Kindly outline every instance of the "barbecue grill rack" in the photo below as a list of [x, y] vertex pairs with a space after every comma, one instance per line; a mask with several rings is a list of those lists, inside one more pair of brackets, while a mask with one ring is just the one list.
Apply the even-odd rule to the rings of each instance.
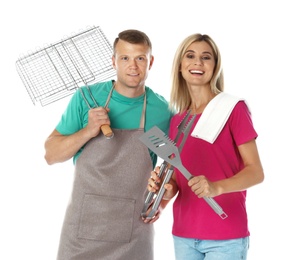
[[81, 86], [106, 80], [115, 76], [116, 73], [113, 67], [111, 58], [113, 50], [111, 45], [101, 29], [97, 26], [81, 32], [35, 52], [18, 59], [16, 62], [17, 71], [34, 105], [39, 101], [42, 107], [74, 93], [76, 89]]

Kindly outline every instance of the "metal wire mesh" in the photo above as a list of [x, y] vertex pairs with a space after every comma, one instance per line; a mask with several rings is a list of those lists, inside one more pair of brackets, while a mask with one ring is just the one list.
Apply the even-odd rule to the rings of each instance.
[[42, 106], [49, 104], [73, 93], [80, 86], [105, 80], [114, 76], [115, 72], [112, 66], [111, 58], [112, 54], [112, 47], [105, 36], [100, 27], [94, 27], [80, 33], [21, 58], [16, 61], [16, 67], [19, 75], [33, 103], [40, 102]]

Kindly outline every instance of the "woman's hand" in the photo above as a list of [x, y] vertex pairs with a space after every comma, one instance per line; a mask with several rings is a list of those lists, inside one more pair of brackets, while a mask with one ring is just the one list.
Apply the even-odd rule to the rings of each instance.
[[[177, 192], [177, 185], [175, 180], [174, 173], [172, 177], [169, 182], [170, 183], [168, 183], [164, 185], [165, 191], [162, 199], [157, 211], [156, 212], [153, 218], [142, 218], [145, 224], [146, 223], [153, 223], [158, 220], [163, 210], [171, 199], [174, 197]], [[160, 167], [158, 166], [151, 172], [151, 176], [148, 180], [148, 184], [147, 188], [149, 192], [152, 192], [157, 194], [160, 188], [160, 183], [164, 182], [163, 181], [158, 175], [160, 171]], [[151, 203], [149, 212], [147, 209], [147, 216], [150, 211], [152, 206], [152, 203]], [[163, 176], [165, 175], [164, 173]]]
[[191, 178], [188, 182], [188, 185], [191, 189], [198, 197], [198, 198], [209, 197], [214, 197], [218, 195], [219, 195], [216, 188], [214, 183], [209, 181], [205, 176], [201, 175], [200, 176], [196, 176]]

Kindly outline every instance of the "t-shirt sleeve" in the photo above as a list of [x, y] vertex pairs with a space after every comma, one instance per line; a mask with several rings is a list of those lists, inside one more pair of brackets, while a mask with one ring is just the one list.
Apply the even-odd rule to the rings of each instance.
[[248, 107], [244, 101], [240, 101], [235, 106], [229, 119], [229, 121], [233, 138], [237, 146], [238, 146], [252, 140], [257, 138], [259, 136], [254, 128], [254, 127], [251, 115], [251, 113]]
[[56, 130], [60, 133], [64, 135], [69, 135], [74, 133], [78, 131], [82, 128], [83, 128], [83, 123], [81, 114], [83, 113], [81, 105], [82, 98], [81, 98], [79, 90], [77, 90], [73, 95], [68, 104], [68, 105], [66, 109], [62, 115], [60, 120], [56, 127]]

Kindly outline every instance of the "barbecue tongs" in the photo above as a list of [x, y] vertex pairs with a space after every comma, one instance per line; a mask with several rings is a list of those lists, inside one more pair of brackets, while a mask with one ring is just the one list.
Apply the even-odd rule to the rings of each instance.
[[[162, 199], [166, 189], [163, 186], [169, 182], [175, 168], [166, 161], [166, 160], [161, 164], [160, 169], [158, 176], [160, 178], [164, 178], [157, 195], [156, 194], [155, 192], [148, 192], [147, 196], [145, 200], [144, 207], [141, 213], [141, 216], [146, 217], [144, 218], [150, 219], [154, 217]], [[177, 134], [174, 140], [175, 143], [177, 143], [182, 133], [184, 135], [182, 140], [179, 146], [179, 151], [180, 153], [182, 149], [195, 119], [196, 115], [195, 115], [191, 118], [187, 124], [186, 123], [189, 118], [190, 114], [191, 111], [189, 111], [177, 127], [178, 129]], [[152, 204], [152, 208], [150, 209], [151, 204]]]
[[[184, 126], [186, 121], [189, 116], [190, 111], [185, 117], [182, 122], [178, 127], [178, 132], [176, 137], [174, 141], [170, 140], [170, 138], [163, 133], [159, 128], [155, 126], [145, 133], [139, 138], [146, 146], [164, 160], [160, 167], [160, 171], [158, 175], [161, 178], [165, 173], [165, 176], [157, 195], [153, 201], [153, 198], [156, 193], [149, 192], [146, 198], [143, 210], [142, 211], [141, 216], [150, 219], [154, 217], [157, 210], [163, 197], [165, 190], [164, 185], [168, 183], [173, 173], [174, 167], [175, 167], [184, 175], [187, 180], [191, 179], [193, 176], [183, 165], [180, 158], [180, 153], [187, 138], [196, 115], [194, 115], [184, 128]], [[227, 218], [227, 215], [219, 205], [213, 198], [209, 197], [204, 197], [204, 199], [215, 212], [223, 219]], [[184, 135], [178, 149], [175, 144], [183, 132]]]

